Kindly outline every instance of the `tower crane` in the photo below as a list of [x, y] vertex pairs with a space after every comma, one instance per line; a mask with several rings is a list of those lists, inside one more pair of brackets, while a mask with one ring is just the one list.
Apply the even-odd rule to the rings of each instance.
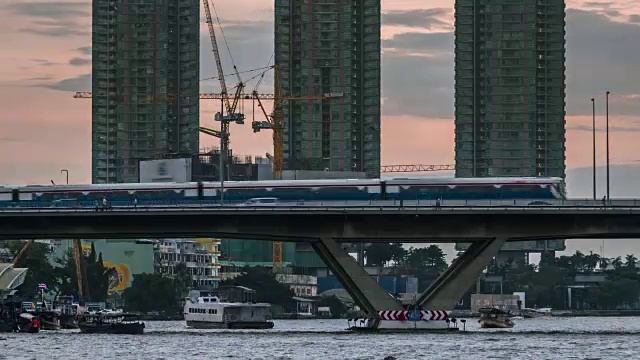
[[216, 115], [216, 120], [220, 121], [224, 123], [226, 121], [240, 124], [244, 123], [244, 114], [236, 113], [236, 110], [242, 93], [244, 89], [244, 84], [241, 79], [240, 75], [234, 62], [233, 67], [238, 80], [238, 84], [236, 87], [236, 91], [233, 101], [230, 100], [223, 70], [215, 32], [210, 8], [209, 4], [209, 0], [203, 0], [207, 25], [209, 32], [219, 80], [221, 88], [223, 101], [226, 106], [227, 114], [225, 117], [224, 114]]
[[283, 151], [284, 131], [284, 111], [282, 105], [284, 101], [302, 101], [325, 100], [344, 97], [344, 93], [327, 93], [322, 95], [300, 96], [283, 96], [281, 93], [281, 87], [280, 82], [281, 76], [278, 65], [273, 66], [275, 75], [273, 101], [273, 110], [271, 114], [267, 113], [263, 105], [261, 100], [265, 99], [265, 94], [259, 94], [255, 89], [251, 95], [257, 102], [265, 117], [266, 121], [252, 121], [252, 128], [254, 132], [258, 132], [262, 130], [273, 130], [273, 144], [274, 148], [273, 161], [273, 171], [274, 179], [282, 179], [284, 153]]

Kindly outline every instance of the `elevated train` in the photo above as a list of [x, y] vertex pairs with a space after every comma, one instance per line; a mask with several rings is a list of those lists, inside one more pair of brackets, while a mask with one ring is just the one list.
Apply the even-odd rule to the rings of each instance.
[[[423, 177], [419, 178], [322, 180], [266, 181], [224, 182], [224, 201], [232, 203], [244, 202], [250, 199], [267, 197], [276, 198], [280, 201], [354, 201], [387, 200], [538, 200], [565, 199], [564, 181], [560, 178], [528, 178], [524, 177], [480, 178]], [[50, 206], [54, 204], [65, 204], [69, 206], [89, 206], [106, 198], [113, 206], [130, 204], [135, 197], [137, 205], [158, 205], [197, 202], [219, 203], [221, 186], [220, 182], [191, 182], [189, 183], [142, 183], [44, 186], [38, 185], [16, 186], [0, 186], [0, 207], [15, 206]]]

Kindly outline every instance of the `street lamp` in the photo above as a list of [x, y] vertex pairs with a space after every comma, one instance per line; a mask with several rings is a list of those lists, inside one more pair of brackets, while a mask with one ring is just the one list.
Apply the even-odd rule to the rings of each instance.
[[68, 186], [69, 182], [69, 171], [67, 169], [63, 169], [60, 171], [62, 175], [62, 173], [66, 173], [66, 183]]
[[606, 192], [607, 200], [611, 199], [610, 198], [610, 168], [609, 163], [610, 165], [609, 146], [609, 99], [610, 91], [606, 91]]
[[596, 194], [596, 135], [595, 114], [595, 99], [591, 98], [592, 106], [592, 110], [593, 132], [593, 199], [595, 200], [597, 199]]

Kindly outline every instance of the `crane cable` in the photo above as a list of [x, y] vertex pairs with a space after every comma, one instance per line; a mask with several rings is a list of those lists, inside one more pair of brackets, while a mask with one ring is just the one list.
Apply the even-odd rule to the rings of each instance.
[[240, 76], [240, 73], [237, 68], [235, 62], [234, 58], [232, 54], [223, 28], [220, 20], [218, 16], [214, 1], [215, 0], [211, 0], [211, 3], [213, 11], [221, 33], [223, 37], [223, 40], [228, 51], [230, 58], [232, 62], [233, 68], [240, 84], [242, 83], [242, 80]]
[[273, 52], [268, 62], [267, 70], [261, 74], [261, 76], [256, 85], [253, 91], [256, 93], [260, 85], [264, 78], [264, 76], [266, 72], [274, 67], [275, 66], [271, 65], [271, 61], [272, 61], [274, 57], [274, 53]]
[[[267, 66], [269, 67], [262, 67], [244, 71], [230, 73], [228, 74], [224, 74], [223, 77], [226, 77], [241, 74], [258, 71], [263, 70], [269, 70], [273, 67], [271, 66]], [[213, 77], [203, 78], [199, 80], [201, 81], [216, 80], [217, 80], [221, 77], [219, 76], [215, 76]]]

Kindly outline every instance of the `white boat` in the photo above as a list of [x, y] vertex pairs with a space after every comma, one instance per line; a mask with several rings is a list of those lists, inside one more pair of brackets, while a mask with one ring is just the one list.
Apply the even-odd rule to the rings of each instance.
[[524, 318], [532, 318], [551, 317], [552, 315], [552, 309], [550, 308], [523, 308], [521, 311]]
[[274, 324], [271, 320], [271, 305], [266, 303], [247, 303], [221, 302], [217, 296], [194, 296], [185, 299], [184, 314], [187, 326], [192, 328], [203, 329], [223, 328], [228, 329], [268, 329], [273, 328]]

